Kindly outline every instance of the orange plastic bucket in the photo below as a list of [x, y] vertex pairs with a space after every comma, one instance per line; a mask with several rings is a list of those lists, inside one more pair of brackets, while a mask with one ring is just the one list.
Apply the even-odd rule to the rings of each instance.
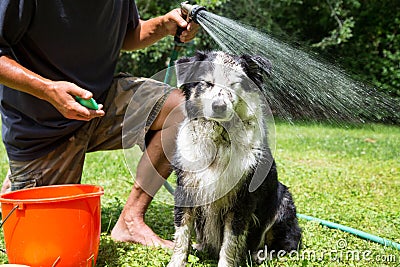
[[100, 223], [101, 217], [100, 196], [104, 194], [103, 187], [90, 185], [55, 185], [25, 189], [4, 194], [0, 198], [3, 221], [4, 236], [9, 263], [29, 265], [33, 267], [40, 266], [54, 266], [58, 267], [67, 266], [94, 266], [96, 261], [99, 247], [101, 227]]

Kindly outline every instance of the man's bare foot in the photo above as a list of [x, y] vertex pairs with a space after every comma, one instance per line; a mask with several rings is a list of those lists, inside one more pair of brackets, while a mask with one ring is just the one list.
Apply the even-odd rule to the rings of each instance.
[[116, 224], [111, 232], [111, 236], [114, 241], [126, 242], [130, 242], [140, 244], [147, 246], [152, 246], [173, 249], [174, 245], [172, 241], [162, 239], [154, 233], [150, 227], [145, 224], [143, 220], [133, 220], [127, 221], [121, 218], [122, 216], [118, 220]]

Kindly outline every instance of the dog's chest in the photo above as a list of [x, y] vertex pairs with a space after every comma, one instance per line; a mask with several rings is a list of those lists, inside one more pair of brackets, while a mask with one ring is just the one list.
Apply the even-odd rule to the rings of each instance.
[[212, 121], [202, 120], [186, 120], [180, 128], [178, 135], [176, 157], [184, 174], [182, 176], [184, 185], [197, 188], [201, 191], [197, 197], [201, 197], [201, 194], [206, 195], [212, 195], [218, 198], [224, 195], [236, 186], [243, 177], [247, 175], [257, 164], [262, 152], [261, 145], [261, 133], [255, 131], [256, 127], [248, 125], [249, 129], [241, 127], [237, 129], [233, 128], [227, 129]]

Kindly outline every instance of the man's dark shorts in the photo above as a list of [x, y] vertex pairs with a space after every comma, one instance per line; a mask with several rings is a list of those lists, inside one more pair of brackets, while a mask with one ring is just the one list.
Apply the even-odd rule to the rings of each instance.
[[[133, 77], [125, 74], [120, 74], [115, 77], [104, 104], [105, 116], [101, 118], [95, 118], [81, 128], [71, 137], [47, 155], [31, 161], [10, 161], [10, 172], [9, 177], [12, 183], [11, 190], [47, 185], [80, 183], [85, 155], [89, 152], [127, 148], [127, 144], [131, 146], [138, 145], [143, 151], [145, 147], [145, 136], [158, 114], [172, 88], [160, 82], [150, 79]], [[122, 145], [122, 129], [125, 121], [129, 121], [129, 140]]]

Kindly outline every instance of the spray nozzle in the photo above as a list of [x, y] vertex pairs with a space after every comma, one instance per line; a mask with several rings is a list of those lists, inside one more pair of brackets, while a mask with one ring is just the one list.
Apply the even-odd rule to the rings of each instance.
[[198, 5], [194, 4], [196, 5], [189, 4], [188, 0], [184, 2], [182, 2], [181, 5], [182, 14], [189, 22], [189, 20], [193, 20], [196, 23], [198, 23], [197, 16], [198, 15], [200, 11], [205, 11], [206, 9], [205, 7]]
[[[181, 3], [181, 9], [182, 17], [188, 22], [192, 20], [196, 23], [198, 23], [197, 16], [200, 11], [204, 11], [207, 9], [206, 8], [202, 6], [189, 4], [189, 0]], [[186, 29], [178, 27], [178, 29], [174, 38], [176, 44], [181, 44], [180, 37], [181, 33]]]

